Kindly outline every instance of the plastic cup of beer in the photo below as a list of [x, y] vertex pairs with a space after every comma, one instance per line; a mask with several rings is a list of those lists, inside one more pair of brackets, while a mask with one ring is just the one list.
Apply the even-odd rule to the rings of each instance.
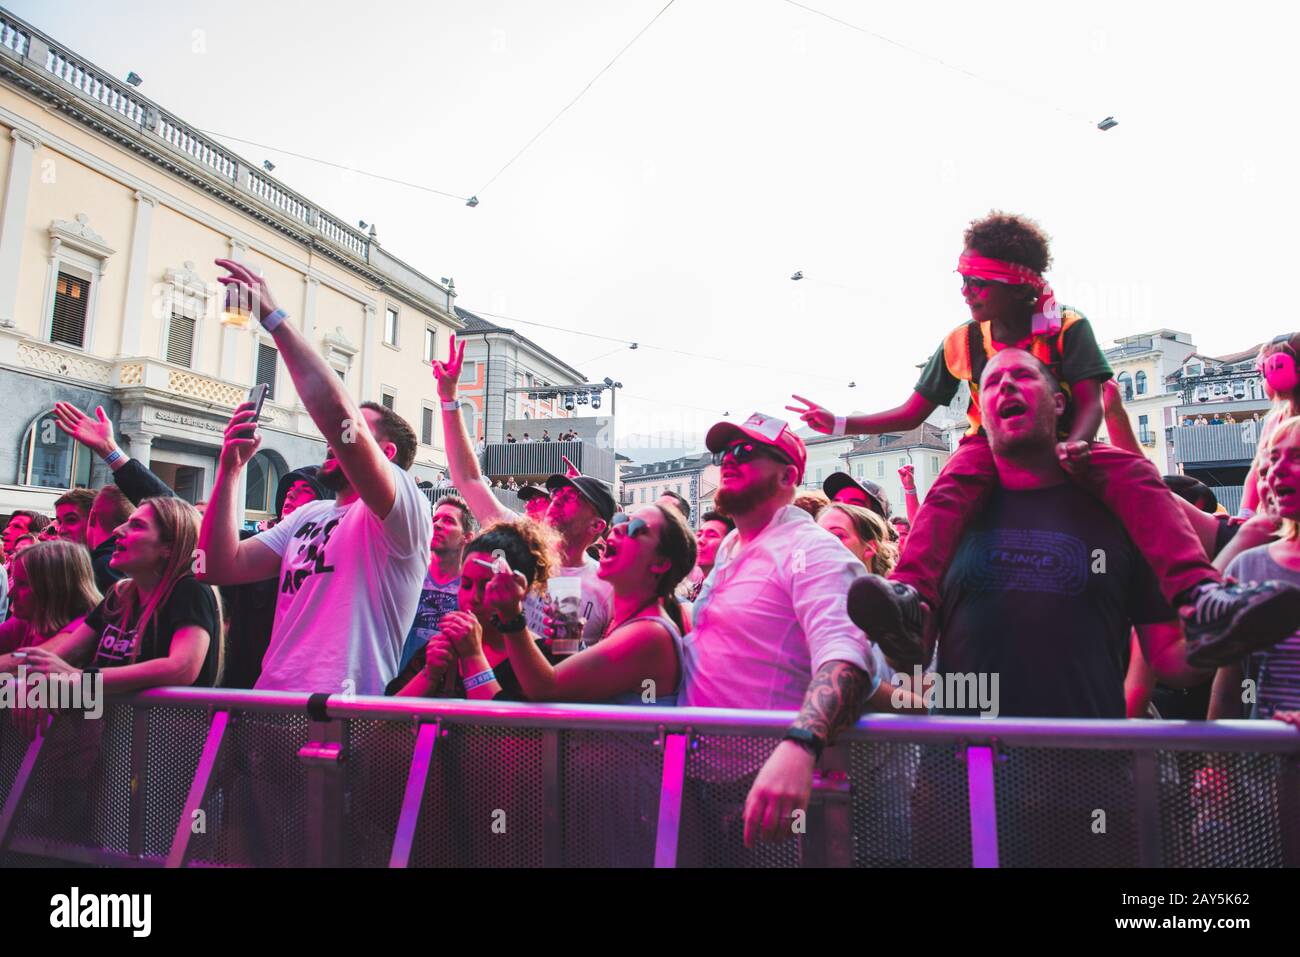
[[246, 328], [250, 325], [252, 318], [251, 312], [243, 301], [240, 288], [234, 284], [227, 284], [225, 288], [225, 302], [220, 319], [222, 324], [240, 328]]
[[547, 583], [548, 600], [551, 606], [553, 633], [550, 646], [552, 654], [558, 656], [574, 654], [581, 650], [583, 621], [581, 617], [581, 579], [569, 576], [550, 579]]

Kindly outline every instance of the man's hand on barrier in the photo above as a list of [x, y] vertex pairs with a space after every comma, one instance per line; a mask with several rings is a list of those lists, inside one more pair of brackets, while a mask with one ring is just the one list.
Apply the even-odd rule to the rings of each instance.
[[440, 635], [449, 641], [457, 656], [463, 659], [482, 655], [482, 628], [475, 615], [461, 611], [453, 611], [446, 614], [440, 622]]
[[1300, 710], [1294, 711], [1274, 711], [1273, 718], [1288, 724], [1300, 731]]
[[441, 401], [450, 402], [457, 398], [458, 382], [464, 360], [465, 342], [462, 338], [458, 346], [455, 334], [451, 334], [448, 359], [444, 362], [435, 360], [431, 363], [437, 391]]
[[756, 838], [780, 843], [790, 837], [794, 830], [795, 812], [805, 813], [810, 799], [815, 758], [807, 749], [792, 741], [782, 741], [759, 772], [747, 798], [744, 811], [744, 843], [747, 848], [752, 847]]

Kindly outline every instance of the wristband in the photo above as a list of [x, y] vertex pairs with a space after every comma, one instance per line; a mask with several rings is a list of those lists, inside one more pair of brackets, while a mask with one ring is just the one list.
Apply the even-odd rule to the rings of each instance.
[[1256, 510], [1243, 506], [1242, 506], [1237, 514], [1238, 518], [1248, 519], [1252, 517], [1256, 514]]
[[282, 309], [278, 308], [261, 320], [261, 324], [264, 330], [269, 333], [274, 331], [284, 320], [288, 318], [288, 314]]
[[88, 666], [82, 669], [82, 675], [92, 677], [100, 673], [100, 668], [93, 666]]
[[459, 411], [460, 405], [459, 400], [440, 401], [442, 411], [456, 412]]
[[523, 632], [527, 627], [527, 618], [522, 612], [511, 619], [503, 621], [499, 615], [494, 614], [492, 620], [497, 629], [504, 634]]
[[914, 487], [909, 489], [904, 489], [905, 497], [917, 497], [917, 491]]
[[490, 668], [463, 680], [464, 689], [468, 691], [495, 680], [495, 675], [493, 670]]
[[843, 416], [836, 416], [834, 420], [834, 426], [831, 434], [837, 436], [842, 436], [846, 435], [847, 429], [847, 417]]
[[125, 454], [119, 448], [116, 448], [103, 459], [110, 468], [118, 461], [126, 458]]

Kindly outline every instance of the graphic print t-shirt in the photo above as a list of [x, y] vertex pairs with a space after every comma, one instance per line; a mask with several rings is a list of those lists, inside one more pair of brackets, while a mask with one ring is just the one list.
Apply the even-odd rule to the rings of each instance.
[[[944, 582], [937, 671], [941, 674], [985, 675], [990, 689], [993, 675], [998, 675], [998, 708], [1000, 716], [1096, 718], [1125, 718], [1123, 687], [1131, 625], [1167, 621], [1177, 617], [1161, 597], [1154, 575], [1113, 514], [1089, 494], [1068, 482], [1052, 488], [1022, 491], [998, 490], [962, 540]], [[950, 700], [934, 710], [955, 714], [977, 714], [979, 707], [956, 708]]]
[[109, 614], [107, 610], [112, 598], [105, 599], [86, 616], [84, 623], [98, 634], [97, 648], [92, 664], [99, 668], [116, 667], [168, 656], [172, 636], [180, 628], [191, 625], [203, 628], [209, 636], [208, 650], [194, 687], [212, 687], [217, 677], [220, 623], [216, 596], [212, 588], [187, 575], [176, 582], [167, 600], [155, 610], [142, 637], [138, 628], [138, 610], [131, 620], [122, 620]]
[[459, 575], [444, 583], [436, 582], [431, 572], [427, 572], [422, 588], [416, 613], [404, 643], [399, 664], [399, 672], [404, 669], [415, 653], [426, 645], [432, 635], [436, 633], [443, 616], [448, 612], [456, 609], [460, 580]]
[[[1246, 676], [1255, 680], [1257, 688], [1256, 700], [1251, 711], [1251, 718], [1271, 718], [1276, 710], [1300, 710], [1300, 626], [1291, 636], [1272, 646], [1253, 653], [1246, 660]], [[1271, 557], [1268, 544], [1247, 550], [1234, 558], [1227, 569], [1227, 575], [1241, 582], [1283, 581], [1300, 585], [1300, 571], [1281, 565]]]
[[432, 527], [430, 505], [409, 473], [390, 462], [395, 485], [395, 500], [387, 516], [382, 520], [359, 499], [341, 507], [336, 501], [315, 501], [255, 538], [282, 557], [275, 623], [256, 689], [382, 695], [387, 682], [395, 676], [403, 641], [414, 618], [429, 561]]

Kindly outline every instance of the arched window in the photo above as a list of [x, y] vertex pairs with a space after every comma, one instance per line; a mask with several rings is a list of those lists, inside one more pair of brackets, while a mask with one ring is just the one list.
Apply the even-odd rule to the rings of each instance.
[[1122, 372], [1116, 377], [1117, 383], [1121, 387], [1123, 398], [1130, 401], [1133, 397], [1133, 390], [1132, 381], [1127, 372]]
[[57, 428], [53, 412], [46, 412], [34, 419], [24, 435], [21, 447], [22, 455], [18, 480], [23, 485], [46, 488], [67, 489], [79, 486], [88, 487], [94, 456], [86, 447], [76, 442]]
[[259, 520], [274, 517], [276, 492], [282, 473], [275, 461], [265, 452], [259, 452], [248, 462], [245, 502], [246, 517], [251, 520]]
[[1136, 390], [1136, 395], [1144, 395], [1147, 391], [1147, 376], [1145, 371], [1138, 371], [1135, 376]]

